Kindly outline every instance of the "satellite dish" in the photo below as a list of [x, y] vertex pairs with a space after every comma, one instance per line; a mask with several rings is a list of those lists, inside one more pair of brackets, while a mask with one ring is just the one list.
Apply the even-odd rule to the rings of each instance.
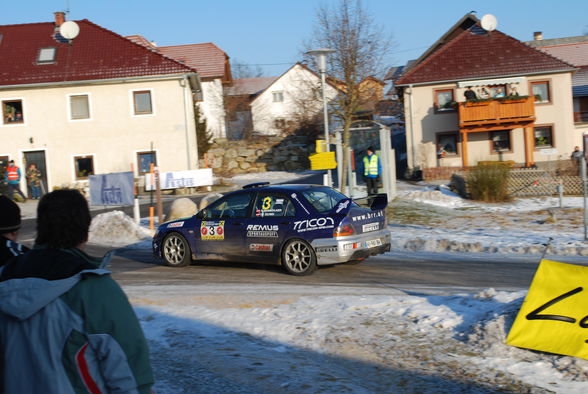
[[485, 14], [481, 19], [481, 25], [484, 30], [488, 31], [492, 31], [496, 29], [497, 25], [497, 20], [495, 16], [491, 14]]
[[59, 28], [59, 34], [63, 37], [69, 40], [72, 40], [77, 37], [80, 31], [78, 24], [72, 21], [65, 21]]

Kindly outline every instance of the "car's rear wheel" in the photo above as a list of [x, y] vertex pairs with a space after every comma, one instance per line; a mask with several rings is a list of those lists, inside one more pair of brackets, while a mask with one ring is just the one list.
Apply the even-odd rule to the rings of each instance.
[[297, 276], [302, 276], [311, 274], [316, 270], [317, 266], [316, 256], [313, 249], [306, 241], [295, 239], [287, 242], [282, 252], [282, 264], [288, 273]]
[[189, 265], [191, 262], [191, 253], [187, 242], [184, 237], [177, 233], [171, 233], [163, 240], [162, 254], [166, 265], [174, 267], [181, 267]]

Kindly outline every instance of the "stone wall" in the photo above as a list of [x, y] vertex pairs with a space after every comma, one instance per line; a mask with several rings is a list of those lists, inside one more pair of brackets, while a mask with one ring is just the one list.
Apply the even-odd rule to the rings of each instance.
[[238, 140], [216, 139], [206, 154], [204, 159], [199, 160], [199, 168], [212, 168], [215, 176], [228, 177], [239, 174], [270, 171], [302, 171], [310, 168], [309, 155], [315, 152], [315, 142], [307, 142], [306, 137], [291, 136], [287, 137], [274, 137], [260, 136], [245, 140]]

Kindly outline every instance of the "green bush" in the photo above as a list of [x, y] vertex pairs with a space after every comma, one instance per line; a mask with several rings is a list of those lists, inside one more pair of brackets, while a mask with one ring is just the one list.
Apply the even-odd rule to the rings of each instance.
[[479, 164], [467, 173], [467, 185], [470, 196], [473, 200], [478, 200], [488, 202], [502, 202], [510, 200], [508, 192], [508, 181], [510, 173], [510, 166], [506, 165], [498, 165], [494, 164]]

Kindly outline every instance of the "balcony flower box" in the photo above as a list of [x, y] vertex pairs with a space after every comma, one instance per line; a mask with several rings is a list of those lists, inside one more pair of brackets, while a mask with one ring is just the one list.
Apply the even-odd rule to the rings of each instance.
[[486, 106], [490, 104], [491, 100], [472, 100], [468, 101], [465, 101], [465, 106], [467, 107], [482, 106]]

